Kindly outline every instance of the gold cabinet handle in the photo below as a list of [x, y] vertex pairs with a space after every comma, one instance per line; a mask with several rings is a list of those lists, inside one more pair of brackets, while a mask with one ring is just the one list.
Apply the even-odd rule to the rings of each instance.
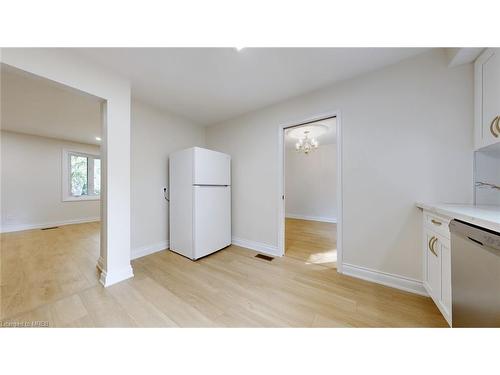
[[498, 135], [499, 134], [495, 133], [494, 128], [493, 128], [495, 124], [499, 124], [498, 123], [499, 116], [496, 116], [492, 121], [490, 125], [490, 130], [491, 134], [495, 137], [498, 137]]
[[437, 240], [438, 239], [434, 236], [432, 236], [429, 241], [428, 243], [428, 247], [431, 252], [437, 257], [437, 254], [434, 249], [434, 245]]
[[434, 224], [439, 226], [443, 224], [442, 223], [434, 219], [431, 219], [431, 222]]
[[497, 132], [497, 134], [500, 134], [500, 116], [497, 116], [496, 123], [495, 121], [495, 125]]
[[434, 248], [434, 246], [438, 240], [435, 236], [434, 238], [434, 240], [435, 241], [431, 242], [431, 250], [433, 254], [437, 257], [438, 256]]

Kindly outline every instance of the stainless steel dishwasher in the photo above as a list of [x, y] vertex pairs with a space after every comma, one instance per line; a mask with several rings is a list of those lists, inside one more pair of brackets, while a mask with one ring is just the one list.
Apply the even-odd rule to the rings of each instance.
[[451, 220], [450, 225], [451, 239], [452, 313], [452, 327], [500, 327], [500, 234], [459, 220]]

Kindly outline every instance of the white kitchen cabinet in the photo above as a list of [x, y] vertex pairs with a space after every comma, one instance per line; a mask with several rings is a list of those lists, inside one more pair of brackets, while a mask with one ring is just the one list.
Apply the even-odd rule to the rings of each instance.
[[439, 300], [441, 296], [441, 258], [439, 252], [439, 245], [437, 248], [435, 243], [437, 240], [435, 233], [424, 227], [424, 263], [425, 271], [424, 284], [431, 297], [435, 300]]
[[450, 242], [450, 235], [448, 227], [451, 218], [442, 217], [424, 210], [423, 213], [423, 284], [425, 288], [446, 320], [451, 326], [451, 265]]
[[500, 49], [487, 49], [475, 60], [475, 150], [500, 142]]

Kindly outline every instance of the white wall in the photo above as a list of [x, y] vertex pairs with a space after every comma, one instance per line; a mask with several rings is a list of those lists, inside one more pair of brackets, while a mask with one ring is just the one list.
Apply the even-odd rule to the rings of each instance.
[[336, 222], [337, 216], [337, 169], [336, 165], [337, 161], [337, 149], [335, 144], [323, 144], [308, 154], [298, 153], [292, 148], [287, 147], [285, 150], [285, 194], [286, 216], [294, 218], [332, 222]]
[[231, 154], [233, 165], [233, 236], [266, 244], [275, 248], [278, 243], [278, 207], [281, 196], [278, 187], [278, 127], [337, 110], [341, 110], [343, 137], [343, 259], [344, 263], [414, 279], [421, 280], [421, 213], [415, 206], [415, 201], [472, 202], [473, 70], [471, 64], [448, 69], [444, 50], [436, 49], [416, 57], [354, 79], [348, 80], [313, 93], [292, 99], [209, 128], [207, 132], [207, 146]]
[[2, 232], [59, 225], [70, 223], [100, 220], [100, 201], [84, 201], [62, 202], [62, 149], [65, 148], [99, 155], [99, 147], [97, 146], [5, 131], [1, 131], [1, 198], [2, 202], [1, 219]]
[[106, 104], [102, 110], [103, 121], [101, 153], [102, 161], [101, 170], [102, 174], [101, 207], [101, 255], [98, 264], [101, 269], [101, 283], [108, 286], [133, 276], [130, 259], [130, 82], [110, 71], [83, 58], [71, 49], [29, 48], [1, 48], [0, 53], [1, 62], [54, 81], [105, 100]]
[[168, 155], [173, 151], [194, 146], [205, 146], [205, 129], [194, 125], [188, 121], [163, 111], [154, 108], [137, 100], [132, 100], [131, 158], [131, 187], [132, 201], [131, 205], [132, 213], [131, 217], [132, 229], [132, 258], [142, 256], [168, 247], [168, 204], [164, 198], [162, 187], [168, 187]]

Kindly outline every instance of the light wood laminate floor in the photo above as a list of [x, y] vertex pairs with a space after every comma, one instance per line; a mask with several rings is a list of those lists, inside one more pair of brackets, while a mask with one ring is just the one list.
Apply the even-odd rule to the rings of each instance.
[[286, 218], [285, 225], [285, 255], [302, 261], [308, 264], [316, 264], [331, 268], [336, 268], [337, 255], [336, 240], [336, 224], [332, 223]]
[[306, 327], [445, 327], [446, 323], [430, 299], [338, 274], [335, 269], [287, 256], [269, 261], [255, 258], [255, 252], [236, 246], [232, 246], [195, 262], [169, 251], [163, 251], [132, 261], [135, 277], [105, 289], [98, 282], [95, 264], [98, 256], [99, 230], [98, 222], [66, 226], [47, 231], [35, 230], [1, 235], [1, 312], [3, 322], [47, 322], [50, 327]]

